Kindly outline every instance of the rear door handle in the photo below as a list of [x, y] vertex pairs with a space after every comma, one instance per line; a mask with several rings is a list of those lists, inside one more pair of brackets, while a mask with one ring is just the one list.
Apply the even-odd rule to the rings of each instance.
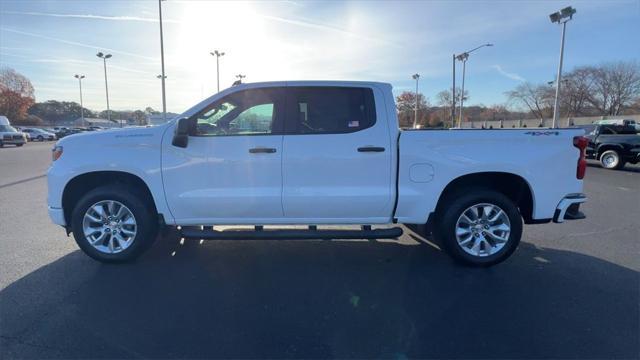
[[357, 149], [359, 153], [360, 152], [384, 152], [385, 150], [385, 148], [384, 147], [366, 146], [364, 147], [360, 147]]
[[258, 148], [253, 148], [249, 149], [249, 152], [253, 154], [258, 153], [275, 153], [277, 149], [273, 148], [269, 148], [257, 147]]

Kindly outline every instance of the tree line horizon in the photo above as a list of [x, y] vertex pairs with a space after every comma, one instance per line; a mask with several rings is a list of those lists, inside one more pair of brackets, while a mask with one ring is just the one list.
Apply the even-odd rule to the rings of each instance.
[[[563, 76], [560, 97], [560, 117], [567, 118], [583, 116], [624, 115], [640, 113], [640, 66], [638, 61], [621, 61], [596, 65], [576, 67]], [[17, 125], [52, 125], [81, 118], [81, 105], [74, 101], [49, 100], [42, 102], [36, 102], [32, 83], [27, 77], [10, 68], [1, 68], [0, 73], [0, 115], [4, 115]], [[551, 118], [553, 112], [555, 84], [523, 82], [511, 90], [505, 92], [506, 99], [504, 103], [487, 106], [480, 104], [464, 106], [463, 122], [472, 121], [476, 122], [502, 120], [539, 119]], [[430, 100], [421, 93], [418, 93], [418, 101], [417, 124], [423, 127], [451, 127], [452, 92], [450, 88], [435, 95], [435, 105], [431, 105]], [[396, 97], [396, 106], [401, 127], [409, 127], [413, 125], [416, 102], [416, 93], [411, 91], [404, 91]], [[130, 120], [139, 125], [145, 124], [147, 116], [162, 113], [147, 106], [144, 110], [110, 110], [111, 118], [115, 123], [121, 120]], [[106, 109], [98, 112], [84, 107], [84, 118], [107, 118]], [[456, 122], [458, 121], [461, 90], [456, 87]], [[464, 100], [466, 104], [470, 100], [469, 91], [465, 89]]]

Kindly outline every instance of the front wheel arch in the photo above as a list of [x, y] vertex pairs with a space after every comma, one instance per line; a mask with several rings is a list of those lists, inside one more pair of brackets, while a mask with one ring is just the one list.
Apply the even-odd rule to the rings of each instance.
[[92, 190], [101, 186], [110, 185], [121, 185], [127, 188], [135, 189], [140, 195], [142, 200], [149, 204], [153, 210], [154, 214], [157, 214], [157, 207], [149, 187], [143, 179], [129, 172], [117, 171], [96, 171], [85, 173], [72, 178], [65, 186], [62, 196], [62, 206], [64, 213], [66, 225], [70, 226], [71, 222], [71, 214], [77, 203], [85, 194]]

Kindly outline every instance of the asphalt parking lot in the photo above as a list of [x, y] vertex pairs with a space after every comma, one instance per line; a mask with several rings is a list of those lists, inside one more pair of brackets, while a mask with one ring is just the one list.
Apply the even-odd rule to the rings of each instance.
[[22, 148], [0, 148], [0, 358], [263, 358], [327, 358], [638, 358], [640, 311], [640, 167], [628, 167], [623, 171], [607, 171], [592, 162], [587, 171], [585, 189], [590, 201], [582, 208], [588, 219], [565, 223], [526, 226], [520, 249], [505, 263], [485, 270], [459, 266], [408, 228], [400, 241], [188, 241], [183, 244], [174, 232], [160, 237], [152, 249], [133, 265], [102, 265], [81, 254], [74, 241], [49, 221], [46, 211], [46, 173], [52, 143], [29, 143]]

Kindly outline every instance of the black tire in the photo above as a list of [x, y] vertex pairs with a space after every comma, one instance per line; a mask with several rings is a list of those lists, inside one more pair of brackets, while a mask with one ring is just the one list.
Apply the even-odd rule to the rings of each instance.
[[[438, 209], [434, 226], [434, 235], [443, 248], [454, 260], [468, 265], [485, 267], [497, 264], [507, 259], [516, 249], [521, 239], [523, 226], [522, 217], [515, 203], [503, 194], [494, 190], [483, 188], [474, 188], [452, 194], [445, 199], [446, 203]], [[475, 205], [487, 203], [499, 207], [508, 218], [510, 225], [510, 232], [504, 245], [496, 253], [479, 256], [471, 254], [462, 249], [462, 245], [458, 244], [456, 233], [456, 227], [458, 220], [466, 210]]]
[[20, 147], [24, 145], [25, 144], [16, 144], [16, 147]]
[[624, 168], [625, 164], [620, 155], [618, 151], [614, 150], [605, 150], [600, 156], [600, 162], [602, 167], [608, 169], [616, 169], [616, 170]]
[[37, 135], [37, 140], [41, 142], [45, 141], [44, 140], [44, 137], [40, 135], [38, 137]]
[[1, 140], [0, 142], [0, 148], [3, 148], [4, 146], [4, 144]]
[[[78, 202], [73, 210], [71, 218], [71, 225], [73, 234], [77, 244], [86, 254], [96, 260], [107, 263], [116, 263], [132, 261], [138, 257], [153, 244], [157, 234], [158, 226], [156, 212], [153, 206], [139, 197], [138, 192], [131, 188], [124, 185], [107, 185], [92, 190], [83, 196]], [[132, 213], [135, 218], [137, 229], [130, 246], [121, 251], [116, 253], [108, 253], [100, 251], [90, 244], [83, 231], [83, 222], [84, 216], [88, 209], [95, 204], [104, 200], [114, 200], [126, 206]]]

